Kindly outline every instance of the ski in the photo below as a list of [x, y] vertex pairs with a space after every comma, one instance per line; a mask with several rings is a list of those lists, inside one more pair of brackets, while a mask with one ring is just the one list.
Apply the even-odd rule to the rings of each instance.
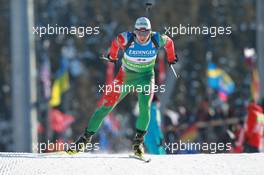
[[85, 153], [83, 152], [74, 152], [72, 153], [71, 151], [71, 153], [64, 151], [57, 151], [53, 152], [43, 153], [38, 153], [38, 156], [44, 157], [57, 156], [70, 156], [70, 157], [78, 155], [79, 157], [79, 155]]
[[63, 151], [56, 151], [54, 152], [50, 152], [40, 153], [36, 153], [36, 156], [39, 157], [47, 158], [50, 157], [54, 157], [68, 155]]
[[152, 159], [144, 156], [130, 155], [129, 154], [129, 158], [133, 158], [144, 162], [147, 163], [149, 163], [151, 160]]

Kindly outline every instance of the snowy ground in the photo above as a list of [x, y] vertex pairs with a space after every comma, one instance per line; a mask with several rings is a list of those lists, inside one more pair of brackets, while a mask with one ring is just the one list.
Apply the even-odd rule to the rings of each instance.
[[74, 174], [105, 175], [109, 174], [114, 175], [183, 175], [264, 175], [264, 154], [207, 154], [185, 155], [173, 155], [155, 156], [151, 155], [152, 160], [150, 163], [146, 163], [130, 158], [125, 154], [91, 154], [85, 153], [72, 156], [67, 155], [22, 153], [0, 153], [0, 175], [15, 174], [17, 175], [22, 174], [28, 175], [35, 174], [50, 174], [55, 175], [64, 174], [62, 175], [70, 174], [70, 175]]

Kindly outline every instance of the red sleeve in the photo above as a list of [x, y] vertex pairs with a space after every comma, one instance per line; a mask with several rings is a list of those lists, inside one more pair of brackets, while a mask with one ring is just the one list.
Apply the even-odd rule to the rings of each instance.
[[125, 33], [122, 33], [120, 34], [112, 41], [109, 53], [112, 60], [117, 60], [118, 52], [120, 48], [123, 49], [124, 49], [125, 43], [126, 45]]
[[168, 62], [172, 62], [177, 61], [176, 55], [175, 53], [174, 44], [172, 40], [172, 39], [167, 36], [166, 37], [166, 42], [164, 46], [167, 56]]

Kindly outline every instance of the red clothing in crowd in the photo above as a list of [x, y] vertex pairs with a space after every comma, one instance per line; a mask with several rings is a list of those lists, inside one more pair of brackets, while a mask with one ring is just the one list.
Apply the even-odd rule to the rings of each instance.
[[248, 145], [258, 148], [261, 148], [262, 146], [262, 140], [264, 128], [264, 116], [262, 107], [258, 105], [255, 103], [250, 103], [248, 107], [248, 113], [245, 128], [245, 141], [246, 141]]
[[70, 124], [74, 122], [74, 117], [70, 115], [65, 114], [62, 112], [56, 109], [51, 109], [49, 112], [49, 116], [51, 124], [51, 129], [56, 132], [61, 133], [65, 132], [68, 127], [69, 129]]

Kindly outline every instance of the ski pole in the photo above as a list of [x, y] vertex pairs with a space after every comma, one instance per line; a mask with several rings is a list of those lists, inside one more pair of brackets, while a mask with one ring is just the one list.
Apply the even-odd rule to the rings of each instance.
[[173, 66], [172, 67], [172, 63], [170, 66], [176, 78], [176, 79], [180, 77], [179, 76], [176, 72]]

